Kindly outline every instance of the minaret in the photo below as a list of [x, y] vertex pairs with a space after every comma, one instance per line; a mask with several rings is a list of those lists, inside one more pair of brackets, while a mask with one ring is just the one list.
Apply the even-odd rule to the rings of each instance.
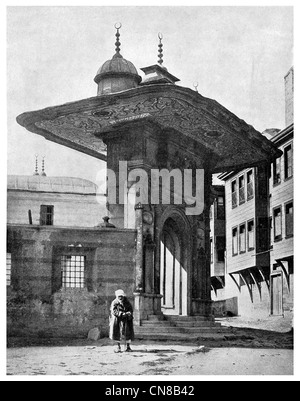
[[158, 56], [159, 58], [158, 63], [162, 68], [163, 60], [163, 46], [162, 41], [163, 37], [162, 33], [159, 33], [158, 35], [159, 41], [158, 49], [159, 48], [158, 52], [159, 52]]
[[41, 176], [46, 177], [47, 176], [45, 172], [45, 156], [43, 156], [42, 163], [42, 171]]
[[119, 24], [115, 24], [115, 27], [117, 31], [115, 35], [116, 37], [116, 43], [115, 41], [116, 49], [116, 54], [112, 57], [114, 58], [118, 57], [122, 58], [122, 55], [120, 53], [120, 47], [121, 43], [119, 39], [120, 37], [119, 29], [120, 30], [122, 26], [122, 25], [120, 22]]
[[39, 176], [38, 167], [38, 156], [36, 153], [35, 157], [36, 159], [35, 172], [32, 174], [35, 176]]

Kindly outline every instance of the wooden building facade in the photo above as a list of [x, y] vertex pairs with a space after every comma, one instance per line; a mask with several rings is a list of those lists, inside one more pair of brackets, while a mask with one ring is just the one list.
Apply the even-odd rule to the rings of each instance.
[[[214, 302], [223, 304], [223, 311], [250, 317], [282, 316], [293, 311], [294, 293], [294, 196], [293, 137], [294, 133], [293, 114], [293, 77], [294, 71], [292, 67], [285, 78], [286, 114], [286, 128], [282, 130], [274, 129], [266, 130], [264, 134], [281, 150], [281, 155], [272, 164], [264, 163], [256, 167], [221, 174], [219, 178], [224, 180], [225, 187], [226, 223], [226, 249], [224, 287], [212, 292]], [[237, 302], [232, 302], [233, 297]]]

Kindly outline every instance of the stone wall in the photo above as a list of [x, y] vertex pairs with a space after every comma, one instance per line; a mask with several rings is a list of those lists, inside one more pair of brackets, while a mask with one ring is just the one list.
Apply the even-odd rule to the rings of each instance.
[[[102, 229], [72, 229], [9, 225], [8, 230], [8, 244], [12, 257], [12, 269], [11, 284], [7, 292], [7, 328], [9, 336], [72, 337], [86, 337], [90, 329], [100, 327], [102, 337], [108, 335], [110, 305], [117, 289], [122, 288], [127, 294], [129, 299], [133, 304], [133, 297], [135, 278], [135, 265], [134, 260], [136, 231], [132, 230]], [[58, 258], [63, 254], [86, 254], [85, 279], [85, 288], [63, 288], [61, 280], [61, 269]]]
[[78, 194], [52, 193], [17, 190], [8, 190], [7, 195], [7, 220], [8, 224], [29, 224], [28, 210], [31, 211], [33, 225], [40, 225], [40, 211], [41, 205], [46, 205], [53, 206], [54, 210], [53, 216], [53, 223], [55, 226], [76, 227], [93, 227], [102, 222], [102, 217], [106, 215], [106, 197], [102, 195], [90, 194]]
[[214, 317], [234, 316], [238, 316], [238, 299], [239, 298], [235, 297], [227, 299], [214, 301], [213, 302], [212, 307]]
[[215, 310], [215, 315], [217, 316], [221, 313], [228, 311], [236, 315], [242, 316], [243, 318], [256, 319], [260, 319], [267, 318], [270, 314], [270, 290], [266, 281], [261, 281], [261, 287], [259, 290], [256, 284], [250, 285], [251, 295], [247, 286], [243, 284], [239, 289], [229, 275], [226, 275], [226, 284], [225, 288], [217, 291], [217, 295], [212, 290], [213, 307]]
[[285, 77], [285, 118], [286, 126], [288, 126], [294, 122], [294, 71], [293, 66], [289, 71]]

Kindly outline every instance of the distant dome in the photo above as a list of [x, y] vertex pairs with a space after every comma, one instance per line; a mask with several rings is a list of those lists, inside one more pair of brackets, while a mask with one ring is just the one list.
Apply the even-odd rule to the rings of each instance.
[[114, 93], [137, 87], [141, 81], [141, 77], [139, 76], [137, 70], [133, 64], [129, 61], [125, 59], [118, 53], [116, 53], [111, 60], [106, 61], [98, 71], [96, 76], [94, 80], [98, 85], [98, 95]]
[[266, 137], [266, 138], [270, 140], [272, 138], [276, 135], [278, 135], [276, 134], [282, 130], [275, 128], [271, 128], [264, 130], [262, 133], [262, 135]]
[[14, 175], [9, 175], [7, 178], [7, 190], [18, 190], [36, 192], [59, 193], [82, 194], [97, 194], [97, 185], [90, 181], [84, 179], [71, 177], [58, 177], [36, 176]]

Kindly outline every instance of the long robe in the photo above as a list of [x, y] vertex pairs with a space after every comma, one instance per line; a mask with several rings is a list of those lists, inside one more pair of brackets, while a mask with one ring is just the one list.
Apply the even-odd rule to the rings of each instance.
[[[110, 326], [110, 339], [116, 341], [120, 342], [121, 341], [125, 341], [134, 340], [133, 315], [133, 310], [132, 306], [125, 296], [123, 302], [117, 299], [114, 300], [111, 305]], [[126, 316], [127, 311], [131, 313], [131, 316]]]

